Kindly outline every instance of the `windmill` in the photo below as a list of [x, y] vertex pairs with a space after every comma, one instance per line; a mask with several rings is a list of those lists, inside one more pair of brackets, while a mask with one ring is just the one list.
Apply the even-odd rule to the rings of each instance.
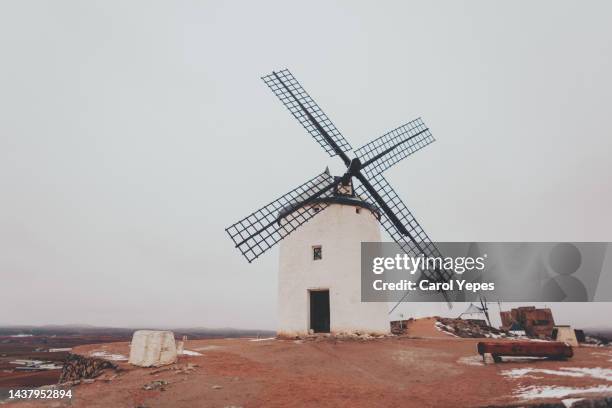
[[482, 296], [480, 298], [481, 308], [486, 318], [486, 320], [489, 326], [492, 327], [491, 322], [488, 311], [487, 300], [486, 302], [486, 297]]
[[492, 327], [488, 309], [486, 297], [480, 296], [479, 300], [480, 302], [480, 307], [471, 303], [470, 304], [465, 311], [458, 316], [460, 318], [465, 315], [482, 315], [484, 316], [489, 327]]
[[[403, 251], [412, 256], [441, 257], [440, 253], [404, 203], [383, 175], [386, 170], [434, 141], [433, 136], [420, 118], [407, 123], [393, 130], [355, 150], [352, 159], [348, 154], [353, 148], [323, 111], [288, 70], [284, 69], [261, 78], [304, 128], [331, 157], [338, 156], [346, 166], [346, 171], [341, 177], [333, 177], [327, 169], [301, 185], [225, 229], [235, 245], [250, 263], [276, 244], [288, 237], [316, 217], [320, 218], [327, 208], [333, 205], [355, 206], [367, 209], [384, 228]], [[422, 278], [437, 282], [449, 281], [451, 271], [446, 270], [422, 271]], [[313, 258], [321, 259], [321, 248], [313, 247]], [[310, 313], [314, 313], [312, 303], [318, 301], [312, 296]], [[281, 258], [281, 272], [284, 264]], [[304, 274], [304, 266], [299, 272]]]

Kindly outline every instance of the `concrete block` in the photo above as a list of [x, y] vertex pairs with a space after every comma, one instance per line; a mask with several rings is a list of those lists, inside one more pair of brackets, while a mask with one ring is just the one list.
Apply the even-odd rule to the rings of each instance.
[[177, 352], [174, 335], [171, 331], [140, 330], [134, 332], [131, 344], [129, 363], [137, 366], [146, 367], [155, 367], [175, 363], [177, 360]]
[[558, 341], [567, 343], [575, 348], [579, 346], [574, 329], [570, 326], [563, 326], [555, 326], [553, 331], [553, 335], [554, 339]]

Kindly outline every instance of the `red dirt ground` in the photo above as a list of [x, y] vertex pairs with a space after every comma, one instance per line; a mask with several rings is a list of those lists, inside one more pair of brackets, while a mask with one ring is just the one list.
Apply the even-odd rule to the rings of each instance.
[[[329, 339], [318, 341], [273, 340], [253, 341], [246, 339], [195, 340], [186, 342], [185, 349], [200, 352], [202, 356], [181, 356], [177, 365], [184, 368], [188, 363], [197, 364], [196, 369], [188, 373], [170, 369], [155, 373], [158, 369], [133, 367], [126, 363], [119, 364], [124, 370], [111, 381], [103, 380], [114, 373], [108, 373], [91, 384], [83, 384], [73, 387], [73, 400], [54, 402], [52, 406], [89, 407], [263, 407], [335, 407], [340, 406], [363, 407], [473, 407], [522, 403], [516, 392], [522, 386], [543, 385], [586, 387], [612, 384], [609, 379], [541, 374], [512, 378], [500, 374], [505, 370], [528, 367], [553, 370], [568, 367], [612, 369], [612, 349], [583, 347], [575, 349], [575, 356], [567, 361], [544, 361], [512, 362], [482, 364], [476, 352], [477, 339], [454, 338], [438, 332], [433, 326], [433, 319], [414, 322], [406, 337], [394, 337], [364, 341], [352, 340], [337, 341]], [[74, 352], [85, 355], [101, 350], [128, 355], [128, 343], [112, 343], [77, 347]], [[164, 380], [169, 383], [164, 390], [144, 390], [143, 385], [154, 380]], [[19, 407], [42, 406], [45, 402], [23, 402]]]

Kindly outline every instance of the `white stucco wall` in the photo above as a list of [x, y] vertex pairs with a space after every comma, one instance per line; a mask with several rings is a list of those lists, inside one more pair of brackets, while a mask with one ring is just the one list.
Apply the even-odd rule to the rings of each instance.
[[[279, 308], [278, 334], [288, 336], [308, 334], [310, 323], [309, 289], [328, 289], [330, 294], [330, 329], [332, 333], [348, 332], [389, 333], [388, 305], [383, 302], [361, 303], [360, 254], [361, 242], [380, 242], [380, 225], [370, 211], [362, 208], [358, 214], [355, 206], [332, 204], [312, 219], [300, 227], [280, 243], [280, 255], [278, 295]], [[322, 260], [313, 260], [312, 246], [322, 246]]]

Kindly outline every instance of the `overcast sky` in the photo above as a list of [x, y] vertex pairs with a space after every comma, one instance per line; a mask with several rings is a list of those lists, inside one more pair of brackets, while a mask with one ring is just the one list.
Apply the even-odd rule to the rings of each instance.
[[[421, 115], [438, 141], [389, 170], [388, 177], [432, 238], [439, 241], [612, 241], [612, 140], [610, 105], [612, 90], [612, 3], [605, 1], [338, 2], [80, 1], [13, 1], [0, 2], [0, 324], [82, 323], [121, 326], [191, 326], [275, 328], [277, 248], [249, 265], [226, 237], [223, 228], [322, 171], [327, 165], [339, 174], [342, 162], [328, 157], [264, 85], [259, 76], [286, 67], [293, 72], [355, 148]], [[558, 308], [561, 322], [584, 325], [609, 323], [611, 303]], [[403, 313], [410, 316], [417, 306], [404, 305]]]

